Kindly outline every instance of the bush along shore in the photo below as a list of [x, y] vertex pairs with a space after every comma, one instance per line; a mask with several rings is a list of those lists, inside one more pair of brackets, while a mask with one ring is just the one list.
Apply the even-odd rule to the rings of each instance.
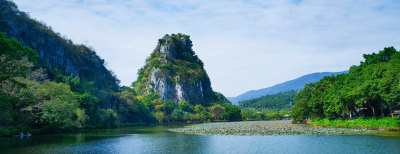
[[173, 132], [189, 134], [196, 135], [237, 135], [241, 136], [264, 135], [372, 135], [379, 131], [363, 128], [354, 129], [346, 128], [329, 128], [311, 125], [303, 124], [293, 124], [288, 120], [281, 120], [277, 121], [254, 121], [232, 122], [203, 123], [202, 124], [190, 125], [182, 128], [168, 129]]
[[329, 127], [348, 128], [357, 128], [368, 129], [379, 130], [396, 131], [400, 131], [400, 119], [398, 118], [391, 118], [385, 117], [387, 118], [360, 118], [352, 120], [344, 119], [335, 119], [331, 120], [327, 118], [319, 119], [313, 119], [312, 121], [312, 125], [317, 126]]

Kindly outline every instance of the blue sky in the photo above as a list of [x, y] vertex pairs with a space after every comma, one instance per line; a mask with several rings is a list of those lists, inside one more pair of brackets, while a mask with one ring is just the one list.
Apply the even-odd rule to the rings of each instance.
[[362, 54], [376, 52], [388, 46], [393, 46], [399, 49], [400, 37], [400, 2], [396, 0], [316, 0], [246, 1], [224, 0], [218, 1], [206, 0], [202, 1], [196, 0], [179, 1], [175, 0], [162, 1], [110, 0], [13, 0], [22, 11], [29, 12], [30, 16], [44, 22], [58, 32], [71, 39], [76, 43], [85, 44], [95, 49], [98, 54], [106, 60], [107, 68], [115, 72], [124, 85], [130, 85], [137, 77], [137, 70], [144, 65], [145, 60], [155, 48], [158, 39], [166, 34], [179, 33], [190, 35], [194, 45], [193, 49], [203, 61], [206, 69], [211, 79], [213, 89], [229, 96], [235, 96], [249, 90], [264, 88], [314, 72], [331, 72], [347, 70], [350, 66], [359, 64], [362, 59]]

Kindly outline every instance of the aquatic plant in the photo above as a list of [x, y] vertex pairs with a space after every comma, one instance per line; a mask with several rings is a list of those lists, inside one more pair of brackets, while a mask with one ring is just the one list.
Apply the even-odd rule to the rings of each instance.
[[210, 123], [206, 123], [191, 125], [182, 128], [168, 129], [173, 132], [189, 134], [198, 135], [238, 135], [242, 136], [261, 135], [367, 135], [372, 134], [376, 131], [367, 129], [359, 129], [337, 128], [326, 128], [317, 126], [301, 124], [293, 124], [289, 121], [247, 121], [243, 122], [226, 122]]

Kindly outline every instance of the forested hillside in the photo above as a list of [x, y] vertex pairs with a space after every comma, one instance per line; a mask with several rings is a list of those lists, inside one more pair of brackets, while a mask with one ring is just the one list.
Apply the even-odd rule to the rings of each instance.
[[363, 54], [364, 60], [357, 66], [352, 66], [347, 74], [342, 74], [335, 76], [324, 77], [321, 81], [314, 83], [307, 84], [295, 97], [295, 104], [292, 108], [292, 114], [295, 119], [302, 120], [309, 118], [319, 118], [332, 117], [336, 118], [341, 117], [345, 117], [349, 118], [356, 117], [379, 117], [390, 116], [391, 111], [400, 109], [400, 53], [394, 47], [389, 47], [377, 53], [367, 54]]
[[290, 110], [292, 104], [294, 104], [294, 97], [297, 92], [298, 91], [292, 90], [291, 91], [281, 92], [277, 94], [272, 95], [268, 95], [253, 99], [243, 101], [239, 102], [238, 106], [242, 108], [252, 108], [269, 109], [278, 111], [281, 110]]

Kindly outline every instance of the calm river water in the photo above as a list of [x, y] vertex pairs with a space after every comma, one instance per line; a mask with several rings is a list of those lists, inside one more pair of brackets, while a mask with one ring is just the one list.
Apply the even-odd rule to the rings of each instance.
[[27, 137], [23, 138], [0, 138], [0, 153], [98, 153], [341, 153], [400, 153], [400, 137], [362, 136], [312, 136], [298, 135], [276, 136], [206, 136], [188, 135], [170, 132], [167, 129], [174, 126], [156, 126], [154, 127], [136, 127], [113, 129], [92, 131], [69, 134], [45, 135]]

